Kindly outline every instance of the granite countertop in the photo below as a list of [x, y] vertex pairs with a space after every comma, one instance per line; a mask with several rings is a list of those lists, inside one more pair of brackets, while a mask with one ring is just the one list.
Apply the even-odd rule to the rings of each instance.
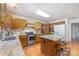
[[[24, 54], [21, 46], [19, 40], [20, 39], [16, 36], [17, 37], [13, 40], [8, 40], [0, 41], [1, 45], [0, 43], [0, 56], [23, 56]], [[13, 35], [13, 37], [14, 37], [14, 36]]]
[[18, 34], [21, 35], [28, 35], [26, 34]]
[[52, 34], [50, 35], [46, 35], [40, 36], [40, 37], [50, 40], [57, 41], [64, 38], [62, 37], [64, 36], [57, 36]]

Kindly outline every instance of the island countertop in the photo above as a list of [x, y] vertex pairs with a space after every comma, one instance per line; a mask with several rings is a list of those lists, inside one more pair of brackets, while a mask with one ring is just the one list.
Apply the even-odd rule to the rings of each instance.
[[39, 37], [44, 38], [48, 40], [59, 41], [57, 40], [63, 39], [64, 36], [57, 36], [52, 34], [50, 35], [44, 35]]

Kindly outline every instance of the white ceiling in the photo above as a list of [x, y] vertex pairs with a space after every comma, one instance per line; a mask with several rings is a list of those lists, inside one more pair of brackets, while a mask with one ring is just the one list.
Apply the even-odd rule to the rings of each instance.
[[[54, 20], [66, 17], [79, 17], [79, 3], [17, 3], [15, 8], [8, 8], [9, 11], [15, 14], [20, 16], [27, 17], [39, 20], [46, 22], [50, 22]], [[51, 17], [49, 18], [45, 18], [40, 16], [36, 14], [35, 15], [35, 11], [38, 9], [41, 9], [45, 12], [51, 15]]]

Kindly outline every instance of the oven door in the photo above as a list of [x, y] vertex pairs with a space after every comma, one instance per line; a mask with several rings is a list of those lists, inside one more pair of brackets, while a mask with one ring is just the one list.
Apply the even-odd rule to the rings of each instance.
[[28, 45], [33, 45], [35, 42], [35, 36], [28, 36]]

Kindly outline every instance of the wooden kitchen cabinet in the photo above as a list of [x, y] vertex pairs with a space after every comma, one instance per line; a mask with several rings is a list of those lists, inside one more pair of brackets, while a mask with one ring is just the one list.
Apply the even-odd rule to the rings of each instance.
[[3, 25], [4, 24], [5, 27], [12, 28], [12, 16], [8, 14], [4, 14], [6, 15], [1, 15], [0, 21]]
[[41, 29], [42, 34], [45, 34], [46, 36], [46, 24], [42, 24]]
[[1, 3], [0, 6], [0, 25], [5, 27], [6, 28], [10, 28], [11, 30], [12, 26], [12, 16], [7, 12], [6, 3]]
[[57, 56], [58, 52], [57, 51], [60, 47], [60, 43], [57, 41], [53, 41], [43, 38], [41, 38], [41, 51], [44, 55], [49, 56]]
[[51, 34], [55, 34], [53, 33], [54, 31], [54, 25], [55, 24], [51, 23], [49, 25], [49, 33]]
[[3, 25], [4, 23], [4, 26], [9, 28], [12, 29], [22, 29], [26, 28], [27, 24], [27, 21], [23, 19], [18, 18], [14, 18], [14, 20], [11, 15], [7, 14], [4, 15], [0, 17], [0, 21]]
[[27, 46], [28, 46], [28, 36], [26, 35], [20, 35], [19, 37], [21, 44], [23, 48]]
[[41, 28], [41, 32], [46, 35], [51, 34], [52, 34], [52, 33], [54, 30], [54, 26], [51, 22], [50, 24], [42, 24]]
[[27, 24], [27, 21], [23, 19], [18, 18], [14, 18], [16, 19], [13, 19], [12, 27], [15, 29], [21, 29], [26, 28]]
[[50, 34], [50, 25], [48, 24], [42, 24], [41, 31], [44, 35], [46, 35]]
[[35, 43], [37, 43], [41, 42], [41, 38], [40, 35], [35, 35]]
[[37, 29], [41, 29], [41, 27], [42, 23], [38, 22], [35, 22], [34, 25], [34, 29], [39, 30]]

